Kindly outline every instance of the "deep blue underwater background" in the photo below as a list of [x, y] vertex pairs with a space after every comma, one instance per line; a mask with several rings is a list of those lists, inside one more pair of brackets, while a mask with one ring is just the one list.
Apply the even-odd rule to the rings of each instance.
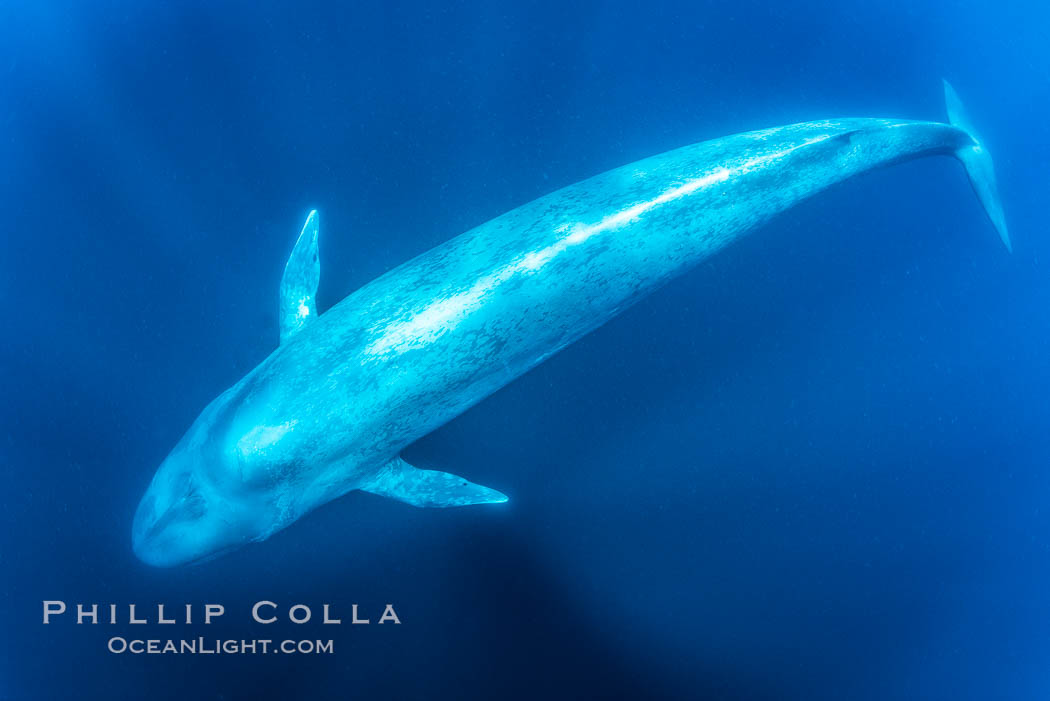
[[[400, 3], [10, 2], [0, 5], [0, 463], [0, 699], [405, 698], [1036, 699], [1050, 694], [1050, 253], [1046, 206], [1050, 173], [1050, 11], [1044, 2], [742, 2], [727, 3]], [[429, 512], [357, 492], [326, 506], [266, 542], [197, 567], [157, 571], [137, 562], [130, 549], [130, 518], [154, 470], [204, 405], [277, 346], [276, 295], [283, 264], [308, 209], [322, 211], [322, 309], [406, 259], [526, 201], [609, 168], [688, 143], [760, 127], [838, 115], [943, 119], [940, 78], [953, 80], [993, 154], [1016, 253], [1004, 252], [957, 163], [947, 157], [910, 163], [848, 182], [792, 210], [407, 450], [410, 461], [460, 474], [509, 494], [508, 505]], [[42, 599], [92, 603], [225, 603], [227, 615], [213, 626], [41, 625]], [[105, 651], [109, 636], [335, 639], [333, 656], [130, 656]], [[252, 625], [247, 608], [260, 599], [371, 613], [373, 626]], [[386, 602], [395, 604], [402, 626], [373, 624]]]

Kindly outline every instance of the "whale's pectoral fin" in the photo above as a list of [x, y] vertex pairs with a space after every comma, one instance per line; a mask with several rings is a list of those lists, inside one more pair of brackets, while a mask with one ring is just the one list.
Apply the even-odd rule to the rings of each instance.
[[283, 344], [304, 326], [317, 316], [316, 312], [315, 297], [319, 281], [318, 235], [319, 231], [317, 210], [313, 210], [309, 214], [287, 263], [281, 280], [279, 310], [280, 340]]
[[447, 507], [489, 503], [502, 503], [508, 500], [506, 496], [497, 491], [468, 481], [461, 477], [445, 472], [415, 468], [400, 458], [395, 458], [378, 472], [375, 477], [358, 489], [382, 496], [392, 498], [419, 507]]
[[1012, 252], [1012, 247], [999, 194], [997, 189], [995, 173], [991, 157], [978, 134], [962, 102], [951, 85], [945, 79], [944, 84], [946, 107], [950, 123], [966, 132], [973, 141], [957, 150], [955, 154], [964, 166], [974, 190], [1007, 250]]

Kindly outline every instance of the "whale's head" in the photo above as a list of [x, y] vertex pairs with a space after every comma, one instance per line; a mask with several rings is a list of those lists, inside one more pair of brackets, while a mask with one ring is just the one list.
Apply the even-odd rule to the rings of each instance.
[[267, 506], [239, 483], [237, 469], [222, 449], [222, 422], [224, 398], [220, 397], [207, 408], [160, 465], [137, 508], [132, 527], [132, 546], [137, 557], [146, 563], [160, 568], [202, 562], [252, 541], [265, 537]]
[[201, 481], [198, 474], [178, 454], [173, 453], [161, 466], [138, 506], [132, 528], [132, 543], [135, 554], [145, 563], [156, 566], [165, 567], [196, 562], [236, 545], [234, 534], [227, 526], [228, 518], [220, 513], [224, 505], [216, 500], [208, 486]]

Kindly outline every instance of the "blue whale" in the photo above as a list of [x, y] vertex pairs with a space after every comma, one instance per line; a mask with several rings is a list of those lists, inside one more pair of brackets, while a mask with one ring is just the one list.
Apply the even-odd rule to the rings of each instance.
[[262, 541], [316, 507], [357, 489], [420, 506], [443, 507], [507, 501], [503, 494], [450, 473], [414, 468], [398, 456], [402, 450], [666, 283], [795, 204], [859, 173], [927, 155], [953, 155], [963, 164], [978, 197], [1006, 247], [1011, 247], [990, 157], [951, 86], [944, 83], [949, 123], [863, 118], [814, 121], [739, 134], [687, 146], [603, 173], [530, 202], [452, 239], [382, 275], [319, 315], [314, 299], [319, 277], [317, 212], [310, 213], [284, 270], [279, 296], [280, 346], [252, 371], [208, 405], [160, 466], [134, 514], [131, 543], [139, 559], [153, 566], [169, 566], [202, 561], [252, 541]]

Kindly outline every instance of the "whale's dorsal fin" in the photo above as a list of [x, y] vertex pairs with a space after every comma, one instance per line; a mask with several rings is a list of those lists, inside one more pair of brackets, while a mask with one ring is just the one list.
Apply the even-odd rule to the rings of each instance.
[[319, 231], [317, 210], [311, 210], [286, 265], [281, 281], [279, 308], [280, 340], [283, 344], [305, 325], [317, 316], [315, 298], [319, 280], [318, 235]]
[[445, 472], [415, 468], [399, 457], [383, 466], [373, 478], [358, 488], [371, 493], [401, 501], [417, 507], [446, 507], [507, 502], [507, 497], [498, 491], [470, 482], [461, 477]]

